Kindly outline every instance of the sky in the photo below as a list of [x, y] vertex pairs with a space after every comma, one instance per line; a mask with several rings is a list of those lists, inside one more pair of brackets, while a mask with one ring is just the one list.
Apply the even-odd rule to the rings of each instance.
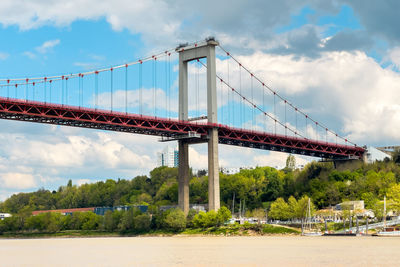
[[[215, 1], [151, 0], [141, 1], [71, 0], [67, 1], [45, 0], [1, 0], [0, 5], [0, 78], [38, 77], [81, 72], [123, 64], [174, 47], [183, 42], [192, 42], [213, 36], [249, 69], [288, 100], [341, 135], [358, 144], [378, 146], [399, 144], [400, 134], [400, 31], [397, 18], [400, 2], [395, 0], [346, 0], [308, 1], [296, 0], [268, 1], [259, 0], [239, 1]], [[72, 179], [74, 184], [121, 178], [129, 179], [149, 172], [157, 164], [157, 155], [167, 144], [158, 142], [158, 138], [146, 136], [0, 120], [0, 201], [14, 193], [31, 191], [43, 188], [54, 189]], [[224, 167], [257, 166], [284, 167], [287, 154], [257, 150], [219, 145], [220, 165]], [[207, 168], [206, 145], [192, 145], [190, 149], [190, 164], [194, 169]], [[172, 94], [177, 90], [177, 69], [172, 66]], [[151, 94], [152, 86], [149, 76], [145, 76], [144, 91]], [[223, 66], [227, 59], [219, 55], [216, 66]], [[297, 164], [303, 164], [311, 159], [297, 157]], [[85, 99], [86, 105], [94, 105], [89, 93]], [[159, 94], [166, 94], [166, 87], [158, 86]], [[106, 104], [101, 102], [107, 93], [103, 91], [99, 105], [106, 108]], [[115, 96], [117, 106], [120, 92], [116, 87]], [[172, 111], [176, 110], [176, 100], [169, 106]], [[225, 69], [216, 69], [221, 74], [227, 73]], [[138, 96], [132, 90], [131, 99]]]

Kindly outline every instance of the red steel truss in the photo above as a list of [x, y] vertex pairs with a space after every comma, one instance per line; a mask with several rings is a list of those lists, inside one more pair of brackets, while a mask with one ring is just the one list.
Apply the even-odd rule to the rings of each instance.
[[233, 128], [218, 124], [188, 122], [171, 119], [108, 111], [55, 104], [4, 98], [0, 96], [0, 119], [5, 119], [80, 127], [160, 136], [170, 138], [179, 138], [186, 136], [190, 133], [196, 133], [200, 135], [200, 139], [206, 140], [209, 128], [218, 127], [219, 143], [223, 144], [247, 147], [320, 157], [334, 159], [361, 158], [366, 150], [357, 146], [348, 146], [325, 142], [261, 132]]

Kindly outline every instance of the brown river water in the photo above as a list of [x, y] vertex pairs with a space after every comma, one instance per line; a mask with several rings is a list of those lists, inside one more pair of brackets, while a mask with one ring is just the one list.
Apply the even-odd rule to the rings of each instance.
[[290, 236], [213, 237], [197, 237], [177, 236], [175, 237], [150, 237], [64, 238], [36, 239], [0, 239], [0, 266], [400, 266], [400, 238], [394, 237], [312, 237]]

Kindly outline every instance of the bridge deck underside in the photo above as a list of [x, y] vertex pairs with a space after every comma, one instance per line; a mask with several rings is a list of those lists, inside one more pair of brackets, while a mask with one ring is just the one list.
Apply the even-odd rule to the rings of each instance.
[[176, 138], [189, 134], [189, 132], [196, 132], [206, 139], [210, 128], [217, 127], [218, 129], [219, 143], [224, 144], [298, 154], [332, 159], [361, 158], [364, 153], [364, 149], [356, 146], [348, 146], [301, 138], [271, 134], [263, 132], [251, 131], [229, 127], [224, 125], [205, 123], [196, 123], [185, 121], [116, 112], [45, 103], [3, 98], [0, 97], [0, 119], [4, 119], [25, 121], [79, 127], [142, 134]]

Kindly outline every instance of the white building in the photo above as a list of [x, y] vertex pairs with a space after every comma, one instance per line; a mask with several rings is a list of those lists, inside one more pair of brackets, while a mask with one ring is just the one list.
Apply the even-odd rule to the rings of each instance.
[[366, 158], [366, 162], [369, 163], [373, 163], [376, 161], [382, 161], [386, 158], [391, 158], [391, 155], [380, 150], [374, 147], [370, 146], [367, 147]]
[[5, 218], [13, 216], [12, 215], [8, 213], [0, 213], [0, 220], [3, 220]]
[[157, 153], [157, 165], [160, 166], [174, 167], [178, 167], [179, 159], [179, 154], [177, 149], [168, 146], [166, 147], [165, 147], [163, 151]]

